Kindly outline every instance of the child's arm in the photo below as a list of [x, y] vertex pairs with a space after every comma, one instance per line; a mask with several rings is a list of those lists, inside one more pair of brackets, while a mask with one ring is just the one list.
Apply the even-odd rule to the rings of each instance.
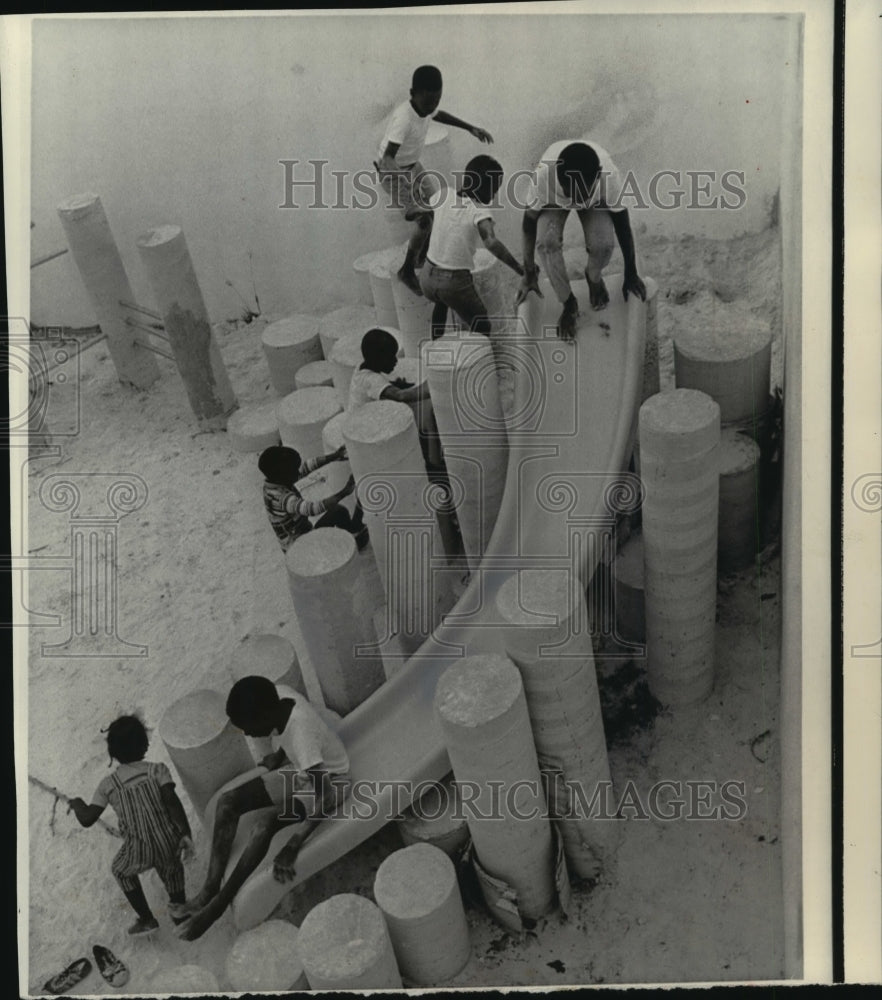
[[399, 169], [396, 159], [400, 144], [390, 141], [387, 144], [380, 160], [374, 163], [375, 168], [379, 171], [384, 172], [393, 172]]
[[179, 852], [183, 860], [190, 860], [193, 856], [194, 851], [191, 830], [182, 804], [172, 783], [168, 783], [160, 785], [160, 797], [173, 824], [180, 833]]
[[104, 811], [105, 806], [94, 803], [86, 804], [82, 798], [74, 797], [69, 800], [69, 807], [74, 813], [81, 826], [88, 828], [92, 826], [98, 819]]
[[635, 250], [634, 242], [629, 220], [629, 214], [627, 208], [620, 211], [610, 211], [614, 229], [623, 255], [624, 265], [623, 298], [627, 301], [629, 292], [634, 292], [641, 300], [645, 300], [646, 294], [645, 285], [637, 273]]
[[481, 142], [491, 144], [493, 139], [489, 132], [479, 127], [470, 124], [442, 110], [438, 110], [434, 115], [434, 120], [440, 123], [463, 129], [471, 134]]
[[519, 275], [524, 276], [524, 269], [507, 248], [495, 235], [494, 225], [492, 219], [483, 219], [478, 224], [478, 231], [486, 248], [496, 257]]
[[535, 263], [535, 249], [538, 219], [540, 214], [539, 210], [527, 209], [524, 213], [522, 225], [523, 243], [523, 278], [515, 300], [517, 305], [522, 303], [530, 291], [534, 291], [542, 298], [542, 293], [538, 286], [538, 268]]
[[381, 399], [390, 400], [407, 403], [419, 401], [428, 398], [429, 394], [428, 384], [424, 382], [422, 385], [414, 386], [407, 388], [402, 388], [392, 384], [386, 387], [381, 394]]

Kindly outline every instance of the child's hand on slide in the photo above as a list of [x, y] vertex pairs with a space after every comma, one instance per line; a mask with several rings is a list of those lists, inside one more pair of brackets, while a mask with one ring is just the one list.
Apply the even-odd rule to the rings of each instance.
[[392, 381], [392, 385], [397, 388], [401, 389], [405, 389], [412, 388], [414, 384], [402, 377], [399, 377]]

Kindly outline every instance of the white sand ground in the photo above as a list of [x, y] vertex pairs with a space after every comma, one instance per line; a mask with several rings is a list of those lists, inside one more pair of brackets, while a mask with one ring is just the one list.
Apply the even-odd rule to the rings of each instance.
[[[761, 979], [782, 976], [782, 907], [780, 874], [778, 708], [779, 559], [774, 543], [766, 548], [762, 565], [722, 581], [719, 602], [717, 680], [711, 699], [697, 707], [652, 716], [636, 666], [597, 659], [606, 708], [616, 712], [615, 728], [608, 721], [612, 775], [618, 789], [630, 778], [644, 795], [659, 779], [744, 781], [747, 814], [740, 821], [627, 821], [616, 862], [596, 884], [575, 891], [569, 920], [551, 916], [520, 940], [508, 936], [475, 904], [468, 908], [474, 955], [452, 987]], [[36, 497], [41, 481], [52, 472], [136, 473], [149, 490], [145, 505], [118, 523], [119, 635], [149, 648], [144, 658], [54, 658], [41, 655], [41, 644], [63, 641], [65, 630], [38, 624], [30, 630], [28, 773], [65, 793], [88, 798], [109, 766], [100, 729], [121, 713], [139, 709], [154, 731], [149, 758], [168, 761], [155, 727], [168, 703], [196, 687], [227, 688], [231, 653], [245, 634], [270, 630], [300, 641], [281, 556], [262, 509], [255, 456], [232, 453], [223, 434], [199, 434], [173, 365], [161, 360], [163, 378], [147, 392], [126, 391], [117, 383], [103, 342], [82, 355], [83, 428], [55, 457], [34, 458], [22, 487], [31, 500], [28, 550], [45, 558], [69, 553], [69, 516], [46, 510]], [[236, 935], [228, 915], [197, 943], [181, 943], [172, 933], [158, 879], [148, 875], [144, 885], [163, 927], [151, 940], [126, 938], [130, 913], [108, 869], [120, 842], [99, 827], [84, 831], [52, 796], [29, 784], [29, 988], [37, 993], [47, 977], [100, 942], [112, 948], [133, 970], [126, 992], [144, 994], [158, 970], [189, 962], [210, 969], [225, 987], [224, 959]], [[643, 272], [659, 281], [662, 386], [672, 384], [671, 332], [713, 324], [715, 315], [769, 320], [775, 335], [772, 383], [781, 383], [778, 230], [771, 229], [724, 244], [702, 239], [639, 239]], [[298, 923], [312, 905], [340, 890], [369, 894], [376, 866], [399, 842], [396, 827], [388, 826], [350, 855], [290, 894], [276, 913]], [[257, 322], [218, 326], [219, 345], [241, 404], [271, 396]], [[59, 614], [69, 626], [71, 579], [58, 570], [30, 573], [30, 611]], [[206, 857], [205, 837], [198, 836], [197, 859], [188, 871], [188, 889], [199, 884]], [[78, 993], [114, 992], [93, 972]], [[316, 689], [306, 661], [310, 694]]]

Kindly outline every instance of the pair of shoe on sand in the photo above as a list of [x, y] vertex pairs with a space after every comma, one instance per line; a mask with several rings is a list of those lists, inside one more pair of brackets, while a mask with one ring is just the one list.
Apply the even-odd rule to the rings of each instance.
[[[87, 957], [83, 957], [70, 964], [66, 969], [49, 979], [44, 986], [45, 991], [54, 995], [59, 995], [67, 992], [86, 978], [92, 972], [92, 964]], [[94, 945], [93, 954], [98, 971], [110, 985], [118, 988], [124, 986], [129, 981], [129, 969], [109, 949], [101, 945]], [[147, 929], [134, 932], [135, 933], [146, 933]]]

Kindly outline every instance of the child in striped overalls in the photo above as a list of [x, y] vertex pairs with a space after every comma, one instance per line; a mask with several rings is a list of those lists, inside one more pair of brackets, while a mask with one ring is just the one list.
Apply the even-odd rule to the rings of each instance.
[[138, 918], [127, 932], [132, 935], [149, 933], [159, 926], [147, 902], [138, 875], [152, 868], [156, 870], [167, 890], [172, 906], [185, 903], [185, 887], [182, 861], [192, 857], [193, 849], [190, 827], [166, 764], [148, 762], [143, 759], [148, 749], [147, 732], [141, 720], [135, 716], [123, 716], [112, 722], [107, 731], [107, 744], [111, 762], [117, 761], [119, 765], [113, 773], [102, 780], [88, 805], [80, 798], [71, 798], [70, 805], [82, 826], [90, 827], [109, 804], [115, 809], [124, 843], [112, 862], [111, 870]]

